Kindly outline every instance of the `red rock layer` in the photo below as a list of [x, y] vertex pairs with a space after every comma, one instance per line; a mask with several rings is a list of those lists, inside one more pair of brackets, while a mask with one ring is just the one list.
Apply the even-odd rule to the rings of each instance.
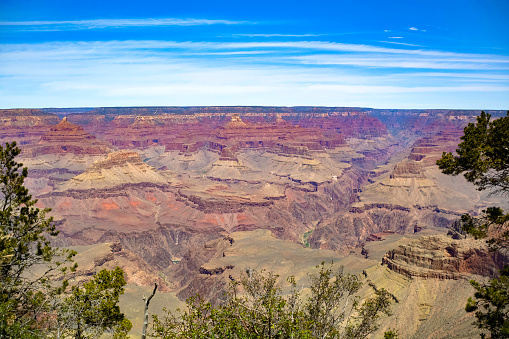
[[441, 131], [434, 135], [417, 140], [412, 147], [411, 153], [408, 158], [415, 161], [420, 161], [425, 166], [430, 166], [435, 165], [437, 160], [441, 158], [443, 152], [455, 152], [457, 145], [461, 142], [460, 137], [464, 134], [463, 129], [463, 124], [446, 124]]
[[259, 147], [272, 148], [276, 147], [279, 150], [283, 149], [288, 152], [300, 147], [305, 147], [310, 150], [323, 150], [325, 145], [331, 147], [335, 147], [345, 145], [343, 137], [339, 135], [332, 137], [326, 138], [318, 128], [305, 128], [281, 121], [273, 123], [245, 123], [237, 116], [233, 116], [230, 122], [223, 127], [219, 128], [215, 134], [217, 143], [240, 148], [261, 148]]
[[[139, 116], [133, 115], [115, 115], [111, 114], [95, 116], [91, 113], [70, 115], [69, 120], [85, 127], [86, 130], [95, 134], [120, 148], [143, 148], [155, 145], [163, 145], [169, 150], [189, 152], [205, 146], [220, 152], [223, 147], [234, 146], [241, 148], [252, 147], [271, 147], [275, 145], [296, 142], [310, 150], [318, 150], [344, 145], [346, 137], [365, 137], [387, 135], [387, 129], [378, 119], [362, 115], [343, 116], [339, 115], [292, 113], [273, 114], [257, 113], [255, 109], [252, 113], [243, 113], [242, 119], [237, 115], [229, 113], [200, 113], [181, 115], [164, 113]], [[100, 112], [110, 112], [106, 109]]]
[[10, 109], [8, 110], [0, 110], [0, 142], [2, 143], [16, 141], [18, 145], [25, 145], [39, 141], [42, 135], [49, 131], [52, 125], [58, 123], [59, 119], [55, 114], [48, 114], [36, 109]]
[[110, 150], [108, 146], [103, 142], [97, 139], [92, 135], [84, 131], [83, 127], [69, 123], [65, 117], [61, 122], [53, 127], [46, 133], [42, 136], [38, 144], [28, 146], [23, 149], [23, 155], [29, 157], [33, 157], [45, 154], [65, 154], [69, 153], [76, 154], [81, 154], [96, 155], [107, 154]]
[[381, 121], [376, 118], [368, 116], [364, 114], [352, 116], [332, 116], [311, 118], [299, 120], [299, 125], [306, 127], [316, 127], [324, 130], [340, 132], [345, 138], [352, 137], [361, 138], [387, 135], [387, 128]]

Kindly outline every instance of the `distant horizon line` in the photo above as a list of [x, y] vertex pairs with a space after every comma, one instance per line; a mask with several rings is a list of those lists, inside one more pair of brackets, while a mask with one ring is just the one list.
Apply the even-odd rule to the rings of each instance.
[[75, 110], [81, 109], [92, 110], [102, 108], [112, 109], [133, 108], [204, 108], [208, 107], [213, 108], [236, 108], [234, 107], [243, 108], [247, 108], [251, 107], [255, 108], [331, 108], [354, 109], [391, 110], [389, 109], [400, 110], [442, 110], [465, 111], [509, 111], [509, 108], [505, 109], [492, 108], [488, 109], [484, 108], [406, 108], [390, 107], [380, 108], [364, 106], [336, 106], [314, 105], [297, 105], [293, 106], [283, 105], [162, 105], [152, 106], [141, 105], [137, 106], [84, 106], [62, 107], [22, 107], [0, 108], [0, 110], [24, 110], [28, 109], [47, 110], [66, 110], [64, 109]]

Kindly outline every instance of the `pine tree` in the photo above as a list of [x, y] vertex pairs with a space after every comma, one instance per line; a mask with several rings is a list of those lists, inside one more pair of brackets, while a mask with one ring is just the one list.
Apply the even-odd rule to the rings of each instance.
[[62, 286], [56, 287], [50, 283], [52, 277], [65, 273], [70, 268], [66, 266], [70, 261], [76, 252], [52, 248], [47, 237], [56, 236], [58, 232], [52, 222], [52, 218], [47, 218], [46, 214], [50, 209], [41, 210], [35, 206], [37, 200], [33, 199], [24, 186], [24, 181], [27, 176], [27, 168], [22, 168], [22, 164], [15, 161], [15, 157], [21, 152], [14, 142], [0, 147], [0, 327], [0, 338], [23, 337], [36, 337], [40, 335], [51, 307], [51, 302], [54, 295], [62, 292], [66, 282]]
[[[509, 195], [509, 111], [505, 117], [491, 121], [491, 116], [483, 111], [475, 123], [470, 123], [464, 130], [464, 134], [456, 152], [457, 156], [444, 152], [442, 158], [436, 162], [445, 174], [457, 175], [463, 173], [466, 180], [477, 186], [478, 190], [489, 190], [490, 194]], [[484, 284], [471, 280], [471, 284], [476, 290], [474, 298], [469, 298], [466, 307], [466, 312], [475, 312], [477, 321], [474, 323], [480, 328], [488, 331], [491, 338], [509, 338], [509, 265], [500, 271], [500, 277]], [[509, 214], [498, 207], [488, 207], [479, 218], [466, 214], [461, 217], [461, 223], [465, 231], [477, 238], [488, 238], [488, 243], [492, 251], [500, 251], [507, 255], [509, 248]], [[487, 334], [483, 333], [480, 337], [485, 338]]]

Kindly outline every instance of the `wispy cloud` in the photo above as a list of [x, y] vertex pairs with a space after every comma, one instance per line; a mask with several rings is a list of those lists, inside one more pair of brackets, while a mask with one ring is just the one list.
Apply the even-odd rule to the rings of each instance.
[[438, 87], [434, 86], [424, 87], [414, 87], [392, 86], [379, 86], [381, 85], [373, 86], [368, 85], [356, 86], [332, 85], [315, 85], [310, 87], [311, 89], [340, 91], [344, 93], [384, 94], [407, 93], [416, 93], [445, 92], [495, 92], [493, 91], [502, 92], [509, 92], [509, 86], [444, 86]]
[[0, 26], [9, 27], [23, 27], [23, 29], [44, 30], [73, 30], [90, 29], [111, 28], [134, 27], [163, 26], [187, 26], [210, 25], [222, 24], [223, 25], [235, 25], [253, 23], [253, 22], [242, 21], [220, 20], [201, 19], [189, 18], [182, 19], [178, 18], [148, 18], [144, 19], [103, 19], [85, 20], [63, 21], [0, 21]]
[[410, 27], [409, 30], [414, 31], [418, 31], [419, 29], [415, 27]]
[[476, 73], [458, 73], [446, 72], [448, 73], [440, 72], [425, 72], [421, 73], [414, 73], [410, 75], [414, 76], [437, 77], [454, 78], [477, 79], [489, 80], [498, 81], [505, 81], [509, 82], [509, 75], [496, 74]]
[[387, 38], [391, 39], [403, 39], [403, 37], [399, 36], [394, 36], [390, 37]]
[[[509, 96], [509, 57], [500, 55], [458, 53], [408, 47], [394, 48], [371, 45], [349, 44], [319, 41], [184, 42], [151, 40], [135, 41], [60, 42], [0, 45], [0, 95], [3, 107], [32, 106], [29, 100], [38, 101], [37, 106], [173, 105], [236, 105], [326, 105], [395, 107], [394, 100], [406, 107], [451, 107], [451, 97], [459, 97], [453, 108], [491, 108], [472, 104], [472, 98], [490, 96], [491, 102], [502, 107]], [[467, 98], [461, 93], [469, 93]]]
[[153, 40], [129, 40], [125, 41], [60, 42], [54, 42], [30, 44], [20, 44], [0, 45], [0, 51], [4, 56], [11, 55], [15, 58], [22, 56], [23, 52], [28, 50], [32, 51], [37, 50], [41, 57], [52, 58], [50, 57], [65, 58], [68, 54], [72, 58], [76, 57], [68, 52], [75, 50], [80, 52], [80, 58], [97, 58], [106, 57], [110, 54], [127, 54], [140, 53], [155, 56], [168, 55], [177, 56], [184, 51], [189, 52], [205, 53], [216, 52], [238, 52], [244, 54], [250, 52], [255, 54], [270, 51], [277, 53], [295, 53], [303, 56], [312, 55], [318, 51], [335, 53], [336, 56], [358, 57], [373, 57], [382, 58], [386, 55], [387, 60], [394, 60], [395, 55], [411, 56], [420, 61], [430, 61], [469, 62], [487, 65], [494, 65], [499, 64], [504, 65], [509, 63], [509, 57], [500, 55], [461, 53], [423, 49], [393, 48], [359, 44], [350, 44], [320, 41], [280, 41], [248, 42], [184, 42]]
[[274, 33], [276, 34], [232, 34], [229, 36], [236, 37], [312, 37], [330, 35], [328, 34], [280, 34]]
[[394, 54], [400, 54], [436, 57], [453, 57], [479, 59], [483, 59], [490, 62], [509, 62], [509, 58], [505, 56], [483, 54], [461, 53], [423, 49], [414, 49], [392, 48], [360, 44], [351, 44], [321, 41], [286, 41], [242, 42], [184, 42], [153, 40], [125, 40], [123, 41], [101, 41], [79, 42], [54, 42], [31, 44], [20, 44], [0, 45], [0, 51], [5, 53], [21, 51], [28, 49], [38, 49], [43, 53], [60, 53], [61, 49], [69, 50], [74, 49], [84, 50], [86, 54], [93, 53], [98, 53], [117, 50], [122, 51], [151, 50], [148, 53], [159, 50], [175, 49], [186, 50], [237, 50], [246, 49], [250, 50], [269, 49], [283, 50], [284, 49], [293, 50], [300, 53], [309, 53], [305, 50], [311, 50], [341, 52], [375, 53]]
[[381, 55], [365, 56], [358, 55], [354, 56], [328, 55], [320, 54], [310, 55], [291, 57], [306, 64], [323, 65], [340, 65], [362, 67], [370, 67], [392, 69], [410, 69], [433, 70], [509, 70], [509, 62], [504, 64], [495, 63], [477, 62], [474, 60], [463, 59], [431, 58], [419, 58], [403, 56], [392, 56], [390, 57]]
[[400, 42], [392, 41], [379, 41], [379, 42], [392, 44], [408, 46], [415, 47], [422, 47], [422, 45], [413, 44]]

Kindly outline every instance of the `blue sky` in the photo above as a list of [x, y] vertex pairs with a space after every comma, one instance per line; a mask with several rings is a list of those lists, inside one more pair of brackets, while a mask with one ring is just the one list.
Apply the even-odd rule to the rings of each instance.
[[207, 1], [62, 1], [0, 0], [0, 108], [29, 107], [164, 106], [208, 105], [349, 106], [385, 108], [509, 109], [509, 0], [375, 1]]

